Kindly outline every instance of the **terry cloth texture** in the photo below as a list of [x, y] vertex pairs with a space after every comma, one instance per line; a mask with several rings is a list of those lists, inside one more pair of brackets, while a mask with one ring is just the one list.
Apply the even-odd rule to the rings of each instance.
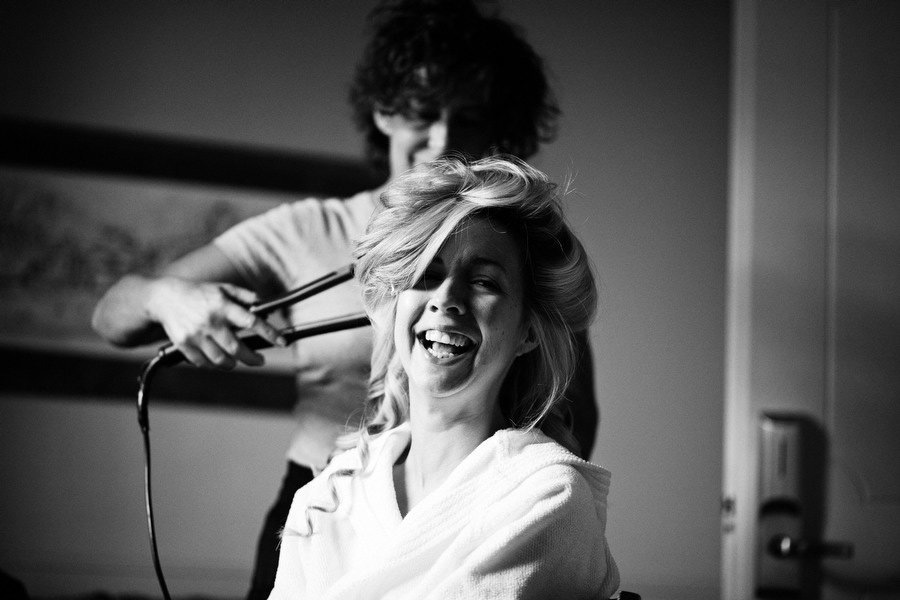
[[[539, 431], [504, 430], [496, 433], [473, 451], [441, 485], [401, 518], [393, 485], [392, 467], [411, 441], [408, 424], [380, 435], [371, 444], [370, 465], [364, 474], [333, 477], [338, 503], [335, 512], [307, 511], [308, 506], [335, 507], [327, 477], [336, 470], [360, 468], [356, 449], [337, 456], [320, 476], [296, 493], [285, 529], [275, 587], [270, 598], [385, 599], [510, 598], [609, 598], [618, 588], [619, 574], [605, 537], [606, 505], [610, 476], [607, 470], [576, 457]], [[311, 518], [313, 533], [308, 536], [307, 515]]]

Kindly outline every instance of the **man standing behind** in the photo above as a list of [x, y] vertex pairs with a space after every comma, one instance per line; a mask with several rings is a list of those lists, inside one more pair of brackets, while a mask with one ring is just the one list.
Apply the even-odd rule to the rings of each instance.
[[[370, 36], [350, 93], [356, 121], [364, 135], [368, 160], [390, 180], [416, 164], [453, 152], [476, 158], [499, 152], [527, 158], [553, 136], [559, 112], [548, 85], [541, 60], [514, 27], [500, 18], [483, 15], [470, 0], [402, 0], [383, 3], [370, 14]], [[259, 366], [264, 358], [241, 343], [235, 332], [249, 329], [274, 344], [283, 343], [274, 327], [246, 309], [259, 299], [279, 294], [350, 263], [352, 248], [378, 205], [379, 188], [344, 199], [307, 199], [283, 205], [235, 226], [210, 243], [171, 263], [156, 276], [127, 275], [112, 286], [96, 307], [92, 324], [99, 334], [118, 346], [136, 346], [169, 338], [194, 365], [229, 369], [238, 362]], [[259, 542], [250, 598], [266, 598], [271, 590], [277, 568], [279, 531], [283, 527], [294, 493], [326, 464], [337, 436], [357, 424], [365, 395], [371, 349], [371, 333], [367, 328], [328, 334], [294, 346], [297, 375], [296, 429], [287, 453], [288, 467], [277, 500], [268, 513]], [[580, 339], [582, 360], [568, 394], [572, 409], [574, 433], [586, 458], [590, 455], [597, 423], [589, 348], [584, 335]], [[360, 291], [352, 281], [288, 309], [290, 323], [307, 322], [362, 311]]]

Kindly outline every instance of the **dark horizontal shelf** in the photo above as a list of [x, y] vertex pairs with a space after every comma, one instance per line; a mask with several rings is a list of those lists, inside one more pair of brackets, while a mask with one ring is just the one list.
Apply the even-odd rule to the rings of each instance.
[[[62, 397], [76, 401], [88, 399], [136, 401], [142, 362], [127, 359], [100, 357], [53, 351], [0, 347], [0, 393], [15, 393], [31, 395]], [[289, 373], [243, 369], [231, 371], [218, 371], [182, 365], [159, 369], [152, 379], [150, 388], [145, 391], [151, 402], [187, 404], [272, 411], [290, 411], [293, 407], [296, 391], [294, 377]]]
[[363, 161], [304, 153], [294, 153], [264, 149], [78, 126], [0, 117], [0, 162], [8, 164], [165, 179], [336, 197], [342, 197], [377, 186], [379, 178]]

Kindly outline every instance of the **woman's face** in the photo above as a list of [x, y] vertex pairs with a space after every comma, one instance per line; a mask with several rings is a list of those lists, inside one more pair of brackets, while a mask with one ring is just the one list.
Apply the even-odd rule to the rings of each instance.
[[400, 292], [397, 304], [394, 337], [399, 358], [408, 376], [412, 401], [424, 396], [434, 399], [445, 399], [448, 408], [455, 404], [467, 412], [492, 414], [502, 381], [516, 356], [533, 348], [524, 314], [521, 250], [512, 235], [501, 230], [485, 218], [474, 218], [448, 239], [428, 266], [422, 278], [413, 288]]

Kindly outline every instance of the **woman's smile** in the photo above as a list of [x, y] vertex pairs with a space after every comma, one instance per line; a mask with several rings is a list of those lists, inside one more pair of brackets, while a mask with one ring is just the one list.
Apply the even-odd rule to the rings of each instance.
[[438, 360], [444, 360], [462, 356], [475, 350], [476, 344], [473, 340], [462, 334], [433, 329], [429, 329], [417, 334], [416, 338], [425, 350]]

